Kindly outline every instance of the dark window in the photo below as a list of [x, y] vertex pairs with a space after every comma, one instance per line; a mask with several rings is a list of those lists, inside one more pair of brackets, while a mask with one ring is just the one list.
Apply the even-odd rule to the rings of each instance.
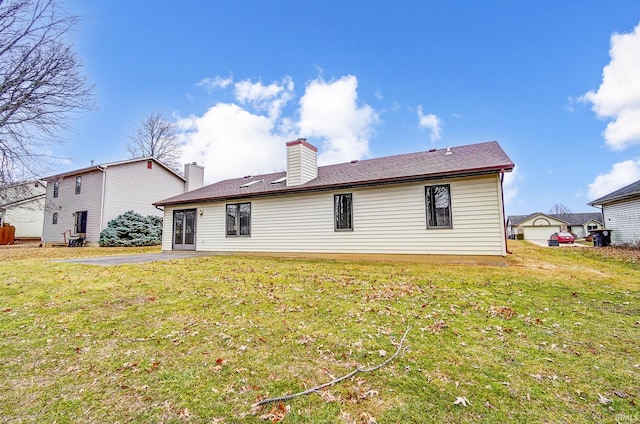
[[75, 194], [80, 194], [81, 192], [82, 176], [78, 176], [76, 177], [75, 190]]
[[452, 228], [451, 208], [450, 185], [438, 185], [425, 187], [426, 206], [427, 218], [427, 228]]
[[56, 225], [58, 222], [58, 213], [56, 212], [57, 213], [53, 213], [52, 222], [53, 225]]
[[84, 233], [86, 233], [87, 223], [87, 211], [80, 211], [75, 213], [75, 224], [74, 228], [75, 230], [75, 234]]
[[55, 181], [53, 185], [53, 197], [56, 198], [59, 196], [59, 181]]
[[249, 236], [251, 233], [251, 203], [240, 203], [238, 204], [226, 204], [226, 236]]
[[352, 194], [336, 194], [334, 197], [334, 207], [335, 227], [335, 231], [353, 230], [353, 222], [352, 215], [353, 217], [352, 205]]

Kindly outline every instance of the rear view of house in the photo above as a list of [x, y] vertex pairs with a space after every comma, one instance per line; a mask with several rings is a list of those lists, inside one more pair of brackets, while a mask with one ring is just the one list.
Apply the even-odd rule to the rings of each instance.
[[183, 194], [155, 203], [164, 209], [163, 250], [186, 250], [236, 252], [269, 252], [408, 255], [443, 255], [463, 257], [505, 257], [506, 245], [502, 193], [502, 176], [515, 166], [496, 142], [490, 142], [318, 167], [316, 148], [303, 138], [287, 143], [287, 171], [226, 180]]
[[97, 165], [48, 177], [45, 207], [44, 224], [42, 237], [45, 243], [65, 243], [71, 235], [84, 234], [88, 243], [97, 243], [101, 231], [106, 227], [108, 222], [126, 211], [132, 210], [144, 216], [149, 215], [161, 216], [161, 212], [151, 204], [164, 197], [183, 193], [188, 190], [203, 187], [203, 168], [195, 164], [185, 165], [185, 176], [183, 177], [153, 158], [143, 158]]

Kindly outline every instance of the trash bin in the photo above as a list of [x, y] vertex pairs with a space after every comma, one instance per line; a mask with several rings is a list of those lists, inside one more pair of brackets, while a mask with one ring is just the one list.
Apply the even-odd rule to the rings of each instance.
[[611, 230], [607, 229], [601, 229], [597, 230], [592, 230], [588, 231], [593, 235], [593, 243], [595, 247], [605, 247], [611, 245]]
[[598, 232], [594, 234], [593, 242], [595, 247], [602, 247], [603, 245], [603, 236], [601, 232]]

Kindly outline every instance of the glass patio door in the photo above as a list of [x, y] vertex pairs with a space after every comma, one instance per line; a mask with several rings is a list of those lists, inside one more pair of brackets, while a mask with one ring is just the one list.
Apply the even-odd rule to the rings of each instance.
[[173, 250], [195, 250], [196, 248], [195, 244], [196, 236], [196, 209], [186, 209], [184, 210], [175, 210], [173, 213]]

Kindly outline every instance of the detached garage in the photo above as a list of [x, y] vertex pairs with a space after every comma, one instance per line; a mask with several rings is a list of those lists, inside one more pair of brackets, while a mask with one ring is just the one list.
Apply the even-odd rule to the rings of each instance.
[[534, 214], [522, 216], [510, 216], [507, 225], [512, 234], [523, 234], [523, 238], [526, 240], [548, 240], [552, 233], [561, 231], [567, 227], [567, 222], [560, 220], [548, 215], [540, 213], [534, 213]]

